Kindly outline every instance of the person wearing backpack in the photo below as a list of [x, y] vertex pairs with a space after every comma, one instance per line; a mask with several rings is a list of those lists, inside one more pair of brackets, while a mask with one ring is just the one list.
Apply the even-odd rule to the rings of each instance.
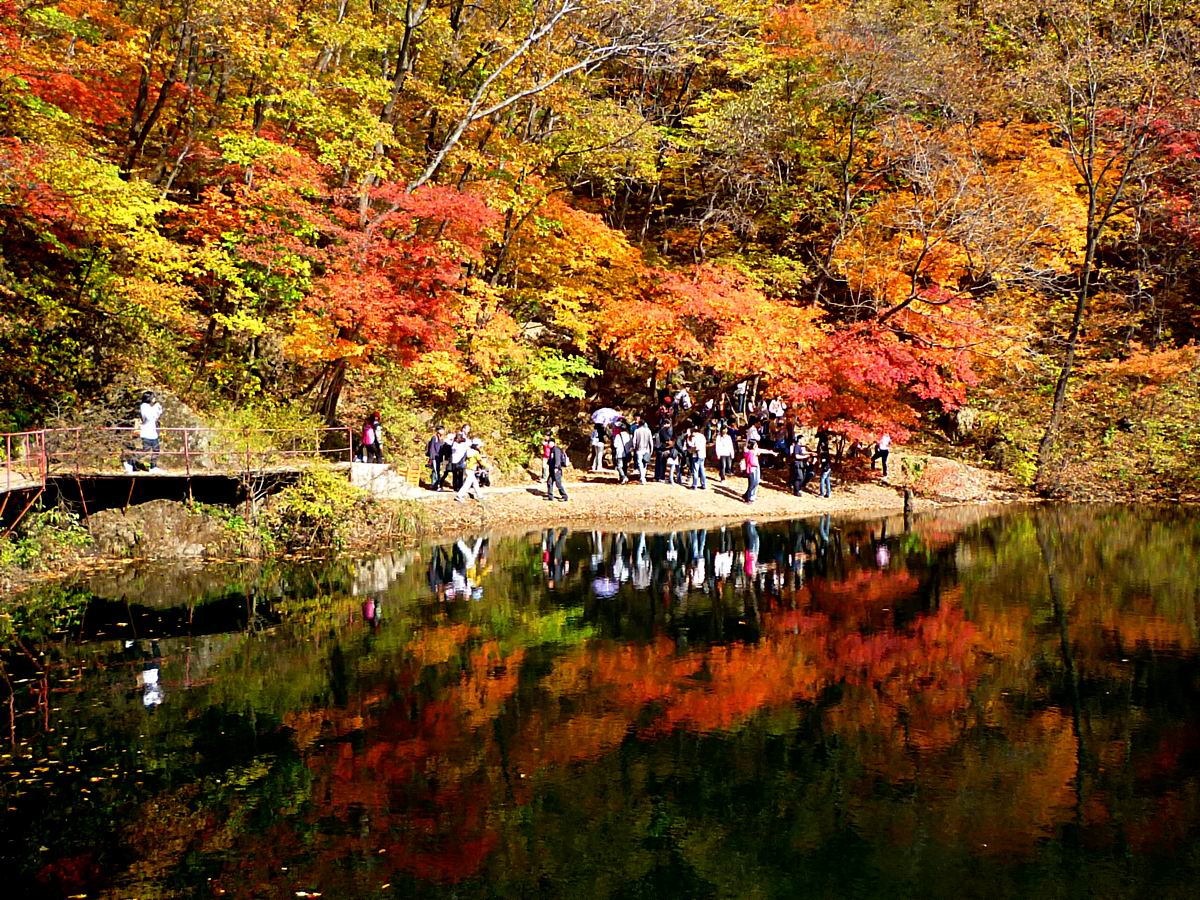
[[382, 432], [379, 412], [373, 412], [366, 417], [362, 432], [363, 455], [364, 461], [378, 464], [382, 464], [383, 460], [381, 448], [381, 442]]
[[616, 425], [612, 441], [614, 461], [619, 483], [624, 484], [628, 482], [627, 463], [633, 439], [627, 425], [622, 422]]
[[463, 442], [467, 448], [464, 455], [463, 480], [455, 499], [459, 502], [464, 502], [469, 495], [478, 501], [482, 499], [480, 492], [480, 473], [486, 474], [489, 469], [488, 462], [481, 449], [482, 445], [478, 438], [468, 442], [464, 440]]

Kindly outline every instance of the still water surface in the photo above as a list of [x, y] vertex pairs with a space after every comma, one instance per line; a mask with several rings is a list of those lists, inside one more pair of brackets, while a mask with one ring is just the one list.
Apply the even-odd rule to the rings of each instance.
[[519, 537], [479, 538], [364, 561], [181, 572], [131, 571], [28, 594], [0, 624], [5, 699], [0, 708], [0, 867], [7, 897], [400, 897], [1195, 896], [1200, 874], [1200, 553], [1200, 515], [1170, 510], [1052, 508], [1003, 512], [953, 511], [914, 522], [818, 520], [653, 534], [552, 530]]

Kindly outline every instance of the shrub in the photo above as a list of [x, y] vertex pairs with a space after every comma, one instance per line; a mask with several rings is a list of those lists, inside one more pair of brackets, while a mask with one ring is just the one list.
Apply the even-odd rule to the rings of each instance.
[[79, 551], [90, 546], [92, 542], [91, 536], [76, 514], [63, 507], [55, 507], [39, 511], [27, 516], [12, 536], [0, 543], [0, 568], [42, 569], [49, 564], [77, 555]]
[[355, 516], [361, 515], [368, 501], [366, 492], [352, 486], [339, 474], [321, 468], [303, 472], [295, 484], [286, 488], [274, 497], [262, 523], [278, 547], [293, 552], [309, 549], [341, 549], [348, 539]]

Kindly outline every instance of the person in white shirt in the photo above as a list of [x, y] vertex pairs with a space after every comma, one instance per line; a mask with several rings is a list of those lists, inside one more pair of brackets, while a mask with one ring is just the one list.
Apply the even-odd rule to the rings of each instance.
[[456, 436], [451, 448], [450, 458], [452, 479], [452, 486], [456, 493], [460, 492], [464, 483], [468, 456], [471, 446], [465, 433], [460, 431]]
[[646, 470], [653, 451], [653, 434], [645, 421], [639, 419], [632, 440], [632, 448], [641, 484], [646, 484]]
[[692, 402], [687, 388], [683, 387], [675, 394], [675, 402], [678, 408], [683, 411], [689, 410], [692, 406]]
[[782, 418], [785, 414], [786, 406], [780, 398], [777, 397], [770, 401], [767, 408], [768, 414], [778, 419]]
[[889, 434], [885, 433], [878, 438], [876, 448], [871, 458], [871, 469], [874, 470], [876, 460], [881, 461], [882, 470], [882, 474], [885, 479], [888, 475], [888, 458], [890, 454], [891, 439]]
[[151, 471], [157, 470], [157, 461], [161, 446], [158, 426], [163, 410], [154, 393], [150, 391], [145, 391], [142, 396], [139, 411], [140, 420], [139, 431], [143, 453], [149, 453], [149, 467]]
[[627, 461], [632, 444], [633, 438], [626, 425], [622, 422], [616, 428], [613, 438], [613, 447], [614, 461], [619, 483], [623, 484], [628, 481], [627, 466]]
[[488, 468], [487, 461], [481, 451], [481, 443], [478, 439], [468, 442], [463, 442], [466, 447], [464, 454], [464, 469], [463, 482], [456, 494], [456, 501], [465, 502], [466, 497], [470, 496], [477, 500], [482, 499], [476, 473], [477, 467]]
[[688, 443], [689, 459], [691, 466], [691, 474], [690, 489], [707, 489], [707, 481], [704, 466], [707, 449], [707, 441], [702, 429], [694, 429], [691, 434]]
[[717, 460], [720, 481], [724, 482], [726, 478], [732, 471], [732, 464], [735, 454], [733, 439], [729, 432], [729, 427], [722, 425], [714, 443], [714, 449]]

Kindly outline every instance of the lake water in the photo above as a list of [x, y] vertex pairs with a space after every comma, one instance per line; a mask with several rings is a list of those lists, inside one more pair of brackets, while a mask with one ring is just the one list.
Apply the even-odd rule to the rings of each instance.
[[23, 596], [0, 621], [0, 864], [6, 897], [403, 897], [1194, 896], [1200, 882], [1200, 516], [1175, 509], [955, 510], [913, 522], [816, 520], [651, 534], [557, 530], [460, 542], [367, 560], [188, 570], [128, 570]]

